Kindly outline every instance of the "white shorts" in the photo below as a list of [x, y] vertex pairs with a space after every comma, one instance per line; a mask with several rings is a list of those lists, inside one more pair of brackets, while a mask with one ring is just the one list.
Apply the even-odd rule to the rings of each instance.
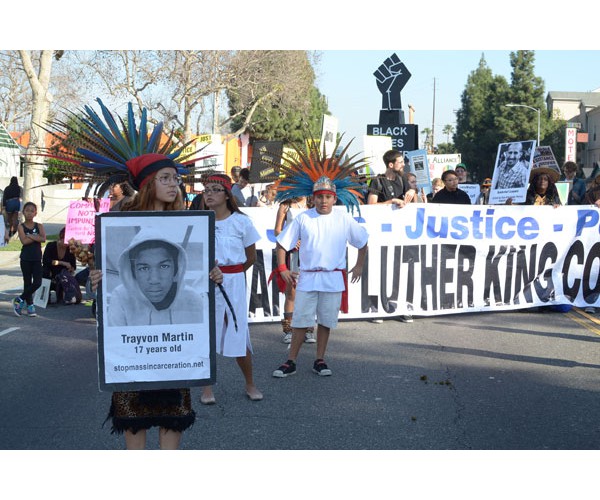
[[315, 325], [315, 316], [318, 322], [316, 323], [333, 330], [337, 325], [342, 296], [342, 292], [297, 291], [297, 289], [294, 304], [294, 309], [291, 324], [292, 328], [307, 328]]

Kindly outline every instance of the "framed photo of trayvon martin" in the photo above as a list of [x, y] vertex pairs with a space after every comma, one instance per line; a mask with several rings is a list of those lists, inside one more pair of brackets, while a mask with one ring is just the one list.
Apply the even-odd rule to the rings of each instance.
[[521, 203], [525, 201], [536, 144], [535, 140], [517, 142], [503, 143], [499, 145], [492, 180], [492, 186], [490, 191], [489, 204], [504, 204], [510, 197], [514, 203]]
[[119, 391], [179, 388], [214, 384], [216, 371], [215, 353], [214, 283], [209, 278], [209, 272], [214, 264], [214, 213], [210, 211], [177, 211], [149, 212], [110, 212], [97, 215], [95, 225], [95, 249], [96, 267], [103, 271], [97, 294], [99, 390]]

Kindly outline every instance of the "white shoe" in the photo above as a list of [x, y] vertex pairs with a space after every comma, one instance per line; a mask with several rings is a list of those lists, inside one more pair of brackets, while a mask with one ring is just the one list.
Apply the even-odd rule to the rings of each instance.
[[382, 324], [383, 322], [383, 320], [381, 319], [370, 319], [370, 322], [376, 324]]
[[307, 331], [305, 334], [305, 338], [304, 342], [307, 343], [316, 343], [316, 340], [315, 335], [313, 331]]
[[288, 333], [284, 333], [283, 335], [282, 342], [285, 344], [290, 344], [292, 339], [292, 333], [290, 332]]
[[591, 307], [585, 307], [585, 312], [589, 314], [595, 314], [597, 308], [589, 306]]
[[410, 315], [403, 315], [405, 316], [400, 316], [400, 318], [399, 318], [401, 322], [410, 323], [411, 323], [414, 321], [412, 316]]

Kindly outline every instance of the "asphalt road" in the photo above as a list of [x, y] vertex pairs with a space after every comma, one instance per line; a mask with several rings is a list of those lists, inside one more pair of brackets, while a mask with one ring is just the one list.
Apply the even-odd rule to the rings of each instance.
[[[311, 370], [316, 345], [303, 345], [298, 362], [298, 374], [284, 379], [272, 378], [271, 373], [286, 357], [286, 346], [280, 342], [279, 324], [250, 325], [255, 354], [255, 381], [266, 397], [260, 403], [247, 400], [241, 374], [233, 359], [217, 357], [216, 406], [204, 406], [199, 403], [200, 388], [191, 389], [198, 421], [183, 437], [182, 449], [193, 450], [600, 450], [600, 429], [597, 424], [600, 411], [600, 321], [578, 310], [565, 313], [527, 311], [519, 312], [462, 314], [416, 318], [412, 325], [389, 320], [377, 325], [366, 321], [342, 321], [330, 339], [327, 361], [334, 374], [330, 377], [317, 377]], [[14, 316], [10, 302], [14, 292], [0, 292], [0, 402], [0, 450], [122, 450], [124, 438], [110, 434], [110, 423], [103, 426], [111, 396], [98, 390], [95, 323], [88, 305], [50, 306], [34, 318]], [[148, 448], [157, 448], [156, 432], [149, 432]]]

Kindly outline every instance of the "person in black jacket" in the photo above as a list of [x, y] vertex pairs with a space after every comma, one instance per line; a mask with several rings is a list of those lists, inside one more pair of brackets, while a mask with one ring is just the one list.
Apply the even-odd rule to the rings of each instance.
[[63, 298], [63, 291], [61, 286], [57, 285], [57, 278], [63, 269], [66, 269], [70, 274], [74, 274], [76, 267], [76, 258], [71, 252], [68, 244], [64, 242], [65, 231], [64, 227], [60, 230], [58, 240], [47, 243], [44, 250], [42, 260], [42, 277], [51, 280], [51, 290], [55, 290], [57, 295], [57, 303], [61, 302]]
[[444, 188], [436, 193], [432, 199], [432, 203], [449, 204], [460, 204], [471, 205], [471, 201], [469, 195], [464, 191], [458, 188], [458, 178], [454, 170], [447, 170], [442, 173], [442, 180], [444, 184]]

